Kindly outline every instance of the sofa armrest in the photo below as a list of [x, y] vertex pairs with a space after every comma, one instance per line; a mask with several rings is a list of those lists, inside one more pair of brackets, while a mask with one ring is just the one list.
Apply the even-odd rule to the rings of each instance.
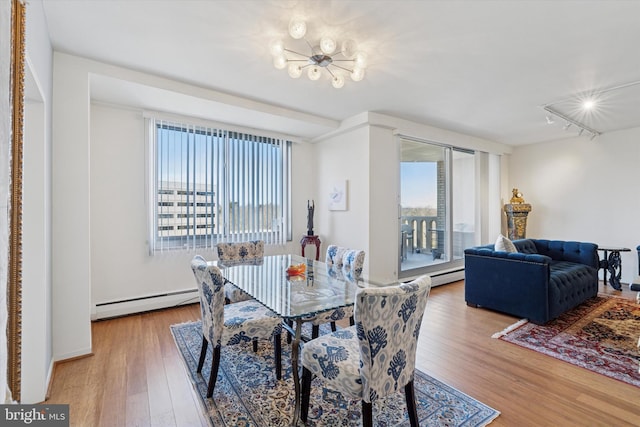
[[545, 255], [501, 252], [483, 248], [470, 248], [465, 250], [465, 301], [470, 305], [479, 306], [527, 318], [534, 322], [543, 323], [549, 319], [549, 290], [551, 258]]

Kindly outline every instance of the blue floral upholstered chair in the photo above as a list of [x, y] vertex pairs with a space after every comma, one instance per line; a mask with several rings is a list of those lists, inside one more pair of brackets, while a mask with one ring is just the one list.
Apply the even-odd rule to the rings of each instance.
[[197, 371], [201, 372], [206, 356], [209, 342], [213, 347], [213, 354], [211, 371], [208, 383], [207, 397], [211, 397], [216, 383], [221, 353], [221, 347], [235, 344], [246, 343], [260, 339], [272, 339], [274, 344], [276, 377], [281, 380], [281, 341], [282, 323], [281, 318], [258, 302], [253, 300], [224, 305], [224, 279], [218, 267], [214, 265], [208, 265], [205, 259], [198, 255], [191, 260], [191, 265], [198, 287], [202, 320], [203, 341]]
[[[365, 251], [345, 248], [334, 245], [330, 245], [327, 249], [325, 262], [329, 268], [328, 272], [330, 276], [353, 281], [361, 276], [365, 259]], [[353, 325], [353, 306], [350, 306], [318, 314], [310, 323], [312, 324], [312, 338], [318, 337], [320, 325], [331, 322], [332, 331], [336, 332], [336, 321], [349, 317], [351, 325]]]
[[302, 350], [303, 377], [302, 383], [301, 418], [305, 423], [308, 417], [311, 382], [314, 376], [320, 378], [328, 388], [337, 390], [347, 399], [361, 399], [363, 426], [372, 426], [372, 403], [376, 400], [404, 389], [411, 426], [418, 426], [417, 412], [414, 389], [414, 376], [417, 342], [421, 324], [431, 286], [430, 276], [422, 276], [412, 282], [395, 286], [362, 288], [357, 293], [355, 307], [355, 326], [321, 336], [306, 343]]
[[[260, 260], [264, 257], [264, 241], [260, 240], [235, 243], [219, 243], [216, 245], [219, 260], [227, 263], [245, 263], [256, 262]], [[230, 283], [225, 283], [225, 303], [232, 303], [250, 300], [252, 299], [250, 295]]]

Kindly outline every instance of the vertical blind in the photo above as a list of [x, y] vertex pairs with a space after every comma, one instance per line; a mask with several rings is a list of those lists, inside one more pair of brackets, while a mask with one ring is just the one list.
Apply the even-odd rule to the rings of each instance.
[[260, 239], [269, 244], [284, 244], [290, 234], [289, 208], [290, 160], [291, 141], [221, 129], [153, 119], [148, 119], [149, 131], [149, 173], [150, 188], [150, 252], [180, 249], [213, 248], [218, 241], [235, 242]]

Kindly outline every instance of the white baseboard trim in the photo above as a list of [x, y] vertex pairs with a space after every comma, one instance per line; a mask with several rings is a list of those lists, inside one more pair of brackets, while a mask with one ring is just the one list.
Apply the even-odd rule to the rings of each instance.
[[49, 399], [50, 395], [55, 367], [55, 362], [53, 358], [51, 359], [46, 379], [46, 383], [45, 381], [46, 386], [45, 395], [43, 400], [45, 401]]
[[[464, 278], [464, 267], [460, 267], [449, 270], [438, 271], [430, 273], [425, 273], [431, 277], [431, 285], [432, 287], [446, 284], [465, 279]], [[412, 277], [404, 277], [399, 281], [406, 282], [416, 279], [422, 275], [417, 275]]]
[[103, 302], [95, 304], [92, 311], [92, 321], [148, 311], [194, 303], [198, 302], [198, 296], [197, 289], [188, 289], [160, 294], [138, 297], [116, 301]]
[[459, 268], [461, 269], [456, 270], [439, 273], [435, 273], [435, 274], [431, 276], [432, 286], [437, 286], [446, 284], [461, 280], [463, 280], [465, 276], [464, 268]]
[[80, 358], [85, 357], [92, 355], [92, 350], [89, 346], [89, 348], [87, 348], [68, 353], [60, 355], [55, 355], [53, 360], [55, 362], [53, 363], [65, 361], [72, 359]]

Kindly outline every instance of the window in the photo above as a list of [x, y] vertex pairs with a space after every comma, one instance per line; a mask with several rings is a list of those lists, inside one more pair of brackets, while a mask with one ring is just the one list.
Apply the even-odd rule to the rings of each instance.
[[179, 249], [213, 248], [218, 241], [241, 241], [261, 239], [269, 244], [284, 244], [291, 236], [289, 214], [289, 199], [291, 142], [281, 139], [215, 128], [149, 119], [149, 168], [150, 246], [151, 252]]
[[464, 249], [474, 245], [476, 234], [476, 209], [475, 205], [476, 185], [476, 158], [482, 154], [448, 146], [405, 138], [401, 138], [400, 178], [401, 182], [400, 264], [399, 277], [407, 277], [463, 265]]

